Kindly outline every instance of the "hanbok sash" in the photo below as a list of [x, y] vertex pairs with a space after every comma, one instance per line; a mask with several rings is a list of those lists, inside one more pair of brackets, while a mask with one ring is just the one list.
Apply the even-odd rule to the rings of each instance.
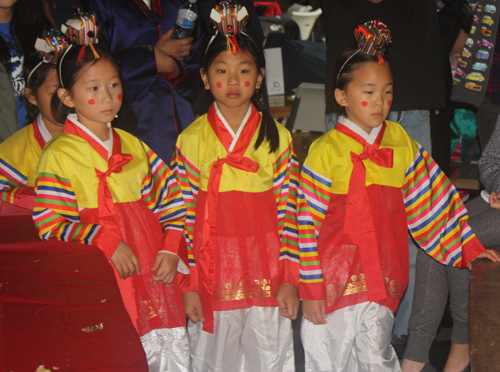
[[[252, 104], [252, 111], [241, 133], [233, 150], [227, 154], [225, 158], [217, 160], [212, 166], [210, 171], [203, 228], [203, 235], [198, 262], [199, 264], [199, 271], [200, 293], [205, 316], [205, 321], [202, 328], [207, 332], [214, 333], [214, 320], [212, 304], [214, 289], [214, 260], [215, 238], [218, 204], [218, 199], [220, 183], [224, 164], [231, 167], [253, 173], [257, 172], [259, 167], [258, 163], [243, 155], [249, 146], [260, 123], [261, 117], [256, 108]], [[207, 115], [209, 123], [226, 150], [228, 151], [231, 145], [233, 139], [218, 116], [214, 107], [212, 104]]]
[[379, 147], [386, 128], [385, 122], [373, 145], [369, 144], [360, 136], [342, 124], [338, 123], [335, 129], [359, 142], [363, 147], [363, 152], [359, 155], [351, 151], [351, 157], [353, 164], [353, 170], [350, 178], [342, 240], [344, 245], [353, 245], [358, 247], [365, 277], [369, 301], [376, 302], [387, 298], [387, 293], [385, 288], [381, 262], [373, 220], [373, 216], [369, 202], [366, 184], [366, 171], [363, 161], [369, 160], [382, 167], [393, 168], [393, 149]]

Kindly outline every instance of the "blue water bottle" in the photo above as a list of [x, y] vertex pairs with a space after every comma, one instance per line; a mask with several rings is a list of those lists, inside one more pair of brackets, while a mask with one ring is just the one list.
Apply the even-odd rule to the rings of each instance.
[[198, 16], [198, 11], [196, 5], [196, 0], [187, 0], [181, 7], [178, 12], [175, 25], [174, 30], [171, 37], [173, 39], [182, 39], [190, 37], [195, 25], [196, 20]]

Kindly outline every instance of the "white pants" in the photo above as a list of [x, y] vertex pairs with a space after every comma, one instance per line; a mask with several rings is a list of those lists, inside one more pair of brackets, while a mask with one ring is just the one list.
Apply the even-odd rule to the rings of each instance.
[[189, 349], [189, 344], [187, 336], [186, 327], [177, 327], [175, 328], [165, 328], [153, 330], [141, 337], [141, 341], [146, 354], [150, 372], [187, 372], [190, 370]]
[[394, 321], [394, 312], [385, 307], [371, 302], [365, 302], [335, 311], [326, 316], [327, 325], [316, 325], [302, 318], [301, 336], [305, 354], [305, 372], [397, 372], [401, 371], [397, 356], [391, 344], [392, 332]]
[[195, 323], [188, 321], [188, 330], [191, 355], [191, 363], [192, 371], [197, 372], [295, 372], [292, 329], [290, 320], [279, 315], [278, 307], [253, 307], [246, 309], [214, 312], [214, 334], [203, 331], [201, 322]]

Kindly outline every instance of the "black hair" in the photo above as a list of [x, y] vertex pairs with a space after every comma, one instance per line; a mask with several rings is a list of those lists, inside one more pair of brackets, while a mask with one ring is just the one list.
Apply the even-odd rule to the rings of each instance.
[[[357, 48], [350, 48], [343, 52], [336, 61], [333, 74], [332, 89], [333, 94], [337, 88], [338, 89], [345, 91], [354, 78], [354, 71], [363, 66], [369, 63], [380, 63], [378, 55], [371, 55], [361, 52], [357, 52]], [[333, 108], [334, 113], [344, 116], [346, 115], [346, 108], [338, 104], [338, 103], [334, 97]], [[384, 63], [388, 63], [386, 59], [384, 59]]]
[[[12, 21], [10, 25], [11, 29], [11, 33], [17, 40], [24, 56], [28, 56], [35, 51], [34, 46], [37, 37], [43, 36], [43, 31], [51, 28], [50, 22], [43, 12], [42, 1], [38, 0], [17, 0], [13, 7]], [[8, 74], [10, 75], [12, 67], [10, 63], [10, 47], [4, 39], [0, 35], [0, 61], [4, 66]]]
[[[59, 61], [58, 67], [60, 74], [59, 78], [62, 86], [58, 90], [64, 87], [70, 94], [83, 69], [90, 67], [99, 61], [104, 59], [112, 62], [119, 74], [119, 79], [123, 84], [123, 77], [120, 69], [111, 54], [108, 48], [100, 44], [93, 44], [94, 49], [100, 58], [96, 58], [90, 46], [91, 45], [74, 45], [63, 54]], [[57, 122], [64, 123], [68, 114], [75, 113], [75, 109], [67, 106], [60, 100], [57, 91], [51, 99], [51, 108], [52, 114]], [[85, 47], [83, 58], [81, 58], [80, 53], [83, 47]]]
[[[41, 63], [37, 68], [36, 66], [43, 60], [41, 56], [37, 51], [24, 60], [24, 73], [27, 78], [25, 87], [31, 89], [36, 96], [38, 90], [45, 81], [50, 71], [57, 68], [56, 64], [50, 63]], [[39, 108], [35, 105], [28, 101], [28, 105], [27, 109], [29, 122], [33, 122], [39, 113]], [[32, 70], [33, 72], [29, 77]], [[34, 71], [33, 70], [36, 67]]]
[[[262, 111], [262, 120], [258, 136], [254, 148], [258, 149], [265, 139], [269, 144], [269, 153], [277, 152], [279, 145], [279, 135], [277, 126], [269, 111], [265, 108], [264, 97], [265, 77], [264, 75], [260, 88], [255, 91], [251, 101], [256, 107], [258, 111]], [[235, 36], [241, 52], [249, 52], [253, 57], [257, 67], [258, 73], [260, 74], [261, 69], [265, 69], [265, 58], [263, 49], [253, 34], [245, 30], [245, 34], [239, 33]], [[227, 41], [225, 35], [217, 34], [210, 44], [201, 63], [201, 66], [207, 74], [210, 66], [219, 54], [227, 51]], [[207, 44], [205, 43], [205, 50]], [[213, 95], [211, 99], [213, 102]]]

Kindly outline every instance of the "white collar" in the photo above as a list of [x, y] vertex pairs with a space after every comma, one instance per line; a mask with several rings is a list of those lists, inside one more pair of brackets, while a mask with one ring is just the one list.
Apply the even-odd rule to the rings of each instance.
[[67, 118], [90, 136], [100, 145], [108, 152], [108, 159], [110, 158], [112, 154], [113, 144], [113, 139], [111, 127], [111, 123], [107, 123], [107, 125], [109, 132], [109, 139], [105, 141], [100, 140], [100, 139], [87, 128], [77, 120], [77, 115], [75, 114], [68, 114]]
[[344, 125], [351, 130], [360, 136], [368, 143], [373, 145], [382, 127], [382, 123], [380, 126], [373, 128], [370, 134], [366, 133], [363, 129], [356, 124], [350, 120], [343, 116], [339, 116], [338, 122]]
[[37, 118], [36, 122], [38, 126], [39, 131], [42, 137], [46, 143], [50, 141], [52, 138], [52, 136], [48, 130], [44, 122], [43, 121], [41, 114], [39, 114]]
[[252, 104], [250, 104], [247, 112], [243, 120], [236, 133], [235, 134], [232, 128], [231, 128], [222, 114], [219, 110], [217, 104], [217, 102], [214, 102], [214, 105], [217, 115], [233, 138], [233, 140], [227, 152], [231, 152], [234, 148], [237, 142], [239, 137], [245, 126], [252, 111]]

